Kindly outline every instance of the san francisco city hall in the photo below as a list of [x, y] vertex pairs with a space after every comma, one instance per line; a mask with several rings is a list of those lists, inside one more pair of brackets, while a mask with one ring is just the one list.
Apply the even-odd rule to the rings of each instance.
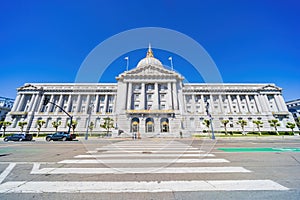
[[229, 120], [228, 131], [241, 131], [241, 127], [236, 122], [242, 119], [248, 121], [244, 131], [256, 131], [256, 127], [252, 121], [259, 120], [263, 122], [262, 131], [271, 131], [275, 129], [269, 125], [268, 120], [278, 119], [280, 124], [279, 131], [288, 131], [285, 123], [294, 121], [285, 104], [282, 94], [282, 89], [272, 84], [218, 84], [196, 83], [183, 83], [184, 77], [175, 71], [164, 68], [161, 62], [155, 58], [151, 48], [149, 47], [146, 57], [141, 60], [134, 69], [119, 74], [116, 79], [118, 83], [67, 83], [55, 83], [27, 84], [17, 89], [17, 96], [11, 112], [7, 116], [6, 121], [11, 121], [12, 125], [8, 127], [6, 131], [19, 131], [18, 122], [25, 121], [29, 124], [25, 127], [27, 132], [37, 132], [37, 120], [41, 119], [46, 122], [42, 128], [41, 132], [54, 132], [55, 130], [52, 126], [52, 121], [61, 121], [62, 125], [57, 130], [66, 131], [69, 118], [62, 110], [52, 104], [43, 105], [45, 98], [58, 105], [68, 112], [78, 124], [75, 132], [84, 133], [92, 121], [94, 125], [93, 134], [99, 133], [105, 129], [100, 128], [104, 118], [109, 117], [114, 120], [113, 134], [119, 130], [124, 131], [123, 136], [130, 135], [134, 132], [139, 132], [142, 136], [179, 136], [180, 131], [185, 136], [202, 133], [206, 128], [202, 121], [209, 118], [206, 112], [207, 101], [209, 105], [209, 111], [213, 119], [213, 126], [216, 131], [224, 131], [224, 126], [220, 121], [224, 119]]

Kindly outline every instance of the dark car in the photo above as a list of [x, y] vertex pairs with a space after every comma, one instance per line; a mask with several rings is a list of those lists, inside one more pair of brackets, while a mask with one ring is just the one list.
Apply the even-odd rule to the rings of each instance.
[[70, 141], [76, 138], [76, 135], [74, 134], [69, 134], [66, 132], [56, 132], [56, 133], [48, 135], [47, 135], [45, 139], [47, 140], [45, 141], [49, 141], [48, 142], [52, 140], [55, 141], [56, 141], [60, 140], [65, 141], [69, 140]]
[[4, 140], [5, 142], [12, 141], [31, 141], [33, 137], [32, 134], [28, 134], [16, 133], [18, 134], [14, 134], [10, 136], [5, 137]]

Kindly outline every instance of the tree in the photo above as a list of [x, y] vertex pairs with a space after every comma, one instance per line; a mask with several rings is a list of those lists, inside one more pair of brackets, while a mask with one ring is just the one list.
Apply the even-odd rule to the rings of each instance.
[[286, 128], [290, 128], [291, 129], [293, 134], [294, 134], [294, 129], [296, 126], [296, 124], [291, 122], [287, 122], [286, 127]]
[[105, 134], [108, 136], [110, 128], [114, 128], [113, 121], [113, 119], [108, 117], [107, 117], [105, 118], [104, 119], [104, 123], [99, 125], [101, 126], [100, 127], [105, 129], [107, 133]]
[[69, 121], [67, 125], [69, 127], [71, 127], [73, 134], [75, 134], [75, 130], [78, 124], [79, 123], [75, 120], [72, 120], [72, 121], [71, 125]]
[[206, 119], [204, 119], [203, 124], [204, 125], [209, 129], [210, 125], [210, 120]]
[[90, 137], [92, 134], [92, 132], [94, 128], [94, 123], [92, 122], [91, 121], [88, 127], [90, 131]]
[[244, 130], [244, 127], [247, 126], [247, 121], [245, 120], [240, 120], [236, 123], [240, 125], [243, 131], [243, 135], [247, 135], [246, 134]]
[[253, 120], [253, 122], [256, 126], [258, 130], [259, 135], [261, 135], [261, 133], [260, 128], [263, 127], [263, 122], [259, 120]]
[[279, 135], [279, 132], [277, 131], [277, 127], [281, 126], [280, 125], [279, 121], [277, 119], [273, 119], [268, 121], [271, 127], [274, 127], [276, 134]]
[[13, 123], [6, 121], [0, 121], [0, 125], [2, 126], [3, 130], [3, 138], [5, 136], [5, 132], [7, 127], [11, 125]]
[[229, 120], [222, 120], [221, 122], [224, 126], [225, 131], [225, 135], [227, 135], [227, 125], [229, 122]]
[[20, 127], [21, 133], [23, 133], [24, 126], [27, 125], [27, 122], [18, 122], [18, 126]]
[[46, 122], [45, 121], [40, 119], [41, 120], [37, 120], [36, 124], [37, 122], [37, 125], [38, 129], [37, 127], [38, 130], [37, 137], [39, 136], [40, 131], [42, 127]]
[[57, 132], [58, 128], [61, 124], [61, 121], [54, 121], [53, 120], [52, 125], [55, 129], [55, 132]]

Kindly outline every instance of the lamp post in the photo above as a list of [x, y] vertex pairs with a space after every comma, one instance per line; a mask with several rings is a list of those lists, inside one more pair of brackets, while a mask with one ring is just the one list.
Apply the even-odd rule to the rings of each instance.
[[211, 126], [212, 136], [213, 141], [215, 138], [213, 127], [212, 119], [213, 121], [213, 119], [210, 113], [209, 112], [209, 102], [207, 102], [206, 107], [206, 112], [209, 117]]
[[87, 123], [87, 127], [85, 136], [85, 140], [88, 140], [88, 133], [90, 121], [92, 110], [94, 106], [94, 104], [92, 103], [91, 104], [90, 103], [88, 107], [88, 111], [87, 111], [89, 116], [88, 119]]

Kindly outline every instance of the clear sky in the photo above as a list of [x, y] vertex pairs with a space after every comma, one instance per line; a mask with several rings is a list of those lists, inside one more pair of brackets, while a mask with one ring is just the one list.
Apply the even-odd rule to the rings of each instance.
[[[44, 82], [74, 82], [78, 70], [81, 64], [90, 51], [107, 38], [125, 30], [142, 27], [160, 27], [172, 29], [186, 34], [202, 45], [210, 55], [216, 64], [225, 83], [274, 83], [283, 89], [284, 99], [289, 100], [300, 98], [300, 4], [298, 0], [211, 0], [207, 1], [197, 0], [192, 1], [166, 0], [135, 1], [99, 0], [51, 0], [47, 1], [33, 0], [0, 0], [0, 65], [1, 69], [0, 88], [0, 96], [15, 98], [16, 94], [16, 88], [21, 86], [25, 83]], [[115, 77], [127, 67], [123, 57], [119, 57], [109, 68], [103, 81], [110, 82], [115, 82]], [[191, 67], [183, 67], [184, 61], [174, 59], [174, 66], [176, 70], [184, 75], [189, 82], [202, 82], [201, 78], [194, 77]], [[146, 56], [144, 51], [130, 52], [130, 68], [133, 68], [137, 61]], [[162, 52], [154, 50], [155, 56], [160, 58], [163, 63], [168, 65], [169, 52]], [[149, 41], [145, 41], [146, 47]]]

